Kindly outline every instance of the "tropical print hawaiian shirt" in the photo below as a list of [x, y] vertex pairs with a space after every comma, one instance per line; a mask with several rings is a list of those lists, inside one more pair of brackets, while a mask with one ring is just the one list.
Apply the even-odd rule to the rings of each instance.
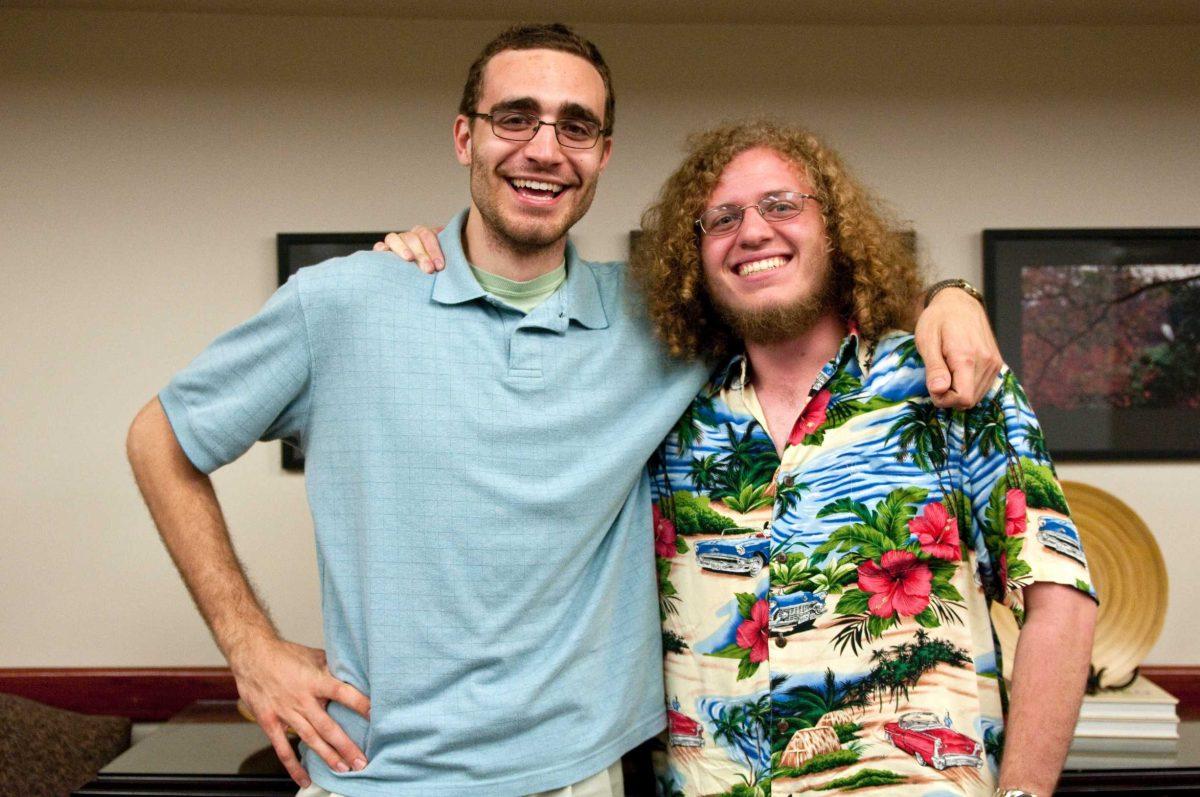
[[807, 404], [778, 457], [748, 378], [748, 360], [739, 356], [696, 398], [653, 462], [655, 536], [663, 627], [669, 732], [665, 760], [659, 762], [659, 786], [664, 795], [788, 795], [817, 792], [904, 795], [985, 795], [993, 791], [1002, 743], [1004, 694], [1000, 656], [989, 616], [993, 603], [1022, 620], [1022, 588], [1038, 580], [1072, 585], [1094, 597], [1083, 550], [1029, 403], [1013, 374], [1005, 368], [982, 403], [968, 413], [938, 409], [927, 396], [924, 367], [910, 335], [892, 332], [872, 345], [851, 332], [814, 384]]

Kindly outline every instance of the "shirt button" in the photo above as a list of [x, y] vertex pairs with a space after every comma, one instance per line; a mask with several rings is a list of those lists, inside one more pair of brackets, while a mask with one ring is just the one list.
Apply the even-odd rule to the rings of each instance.
[[777, 725], [777, 732], [780, 734], [785, 734], [788, 730], [788, 725], [786, 720], [780, 719]]

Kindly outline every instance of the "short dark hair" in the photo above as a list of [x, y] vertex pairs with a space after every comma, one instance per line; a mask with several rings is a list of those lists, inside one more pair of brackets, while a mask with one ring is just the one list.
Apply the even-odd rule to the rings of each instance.
[[478, 111], [484, 69], [492, 57], [503, 51], [512, 50], [546, 49], [560, 51], [581, 57], [593, 65], [602, 78], [606, 93], [603, 124], [604, 135], [610, 135], [613, 129], [615, 112], [615, 98], [609, 69], [595, 44], [579, 35], [567, 25], [561, 23], [539, 24], [522, 24], [512, 26], [491, 40], [484, 48], [469, 69], [458, 111], [461, 115], [468, 115]]

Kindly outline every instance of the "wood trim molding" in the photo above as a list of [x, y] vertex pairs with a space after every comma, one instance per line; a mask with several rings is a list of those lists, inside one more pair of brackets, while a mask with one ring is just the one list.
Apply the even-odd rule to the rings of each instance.
[[0, 669], [0, 692], [15, 694], [49, 705], [81, 713], [125, 716], [136, 722], [163, 722], [198, 700], [236, 700], [238, 695], [230, 669], [222, 667], [192, 667], [187, 668], [54, 668]]
[[1200, 665], [1143, 665], [1140, 669], [1140, 673], [1179, 699], [1178, 712], [1181, 719], [1200, 719]]
[[[137, 722], [162, 722], [199, 700], [237, 700], [236, 685], [229, 669], [221, 667], [193, 667], [189, 668], [48, 668], [0, 669], [0, 692], [16, 694], [50, 705], [83, 713], [125, 716]], [[1200, 719], [1200, 665], [1143, 665], [1141, 673], [1179, 698], [1179, 714], [1182, 719]]]

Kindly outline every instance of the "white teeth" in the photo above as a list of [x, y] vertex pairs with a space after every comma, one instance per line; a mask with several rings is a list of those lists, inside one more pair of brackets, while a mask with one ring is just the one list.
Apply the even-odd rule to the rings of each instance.
[[772, 257], [756, 261], [741, 264], [738, 268], [738, 274], [743, 276], [773, 269], [783, 266], [788, 260], [783, 257]]
[[549, 191], [556, 194], [563, 190], [563, 186], [550, 183], [523, 179], [512, 179], [511, 182], [516, 188], [528, 188], [536, 190]]

